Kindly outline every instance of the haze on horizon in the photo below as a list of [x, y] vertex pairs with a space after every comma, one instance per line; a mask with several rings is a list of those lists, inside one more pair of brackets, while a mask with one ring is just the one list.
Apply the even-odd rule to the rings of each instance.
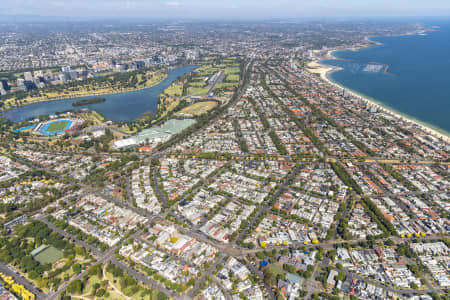
[[357, 18], [372, 17], [400, 17], [423, 16], [450, 16], [450, 1], [446, 0], [322, 0], [307, 1], [303, 0], [228, 0], [224, 1], [204, 0], [69, 0], [3, 0], [1, 14], [10, 16], [21, 15], [58, 16], [95, 18], [93, 17], [116, 18], [181, 19], [235, 19], [246, 20], [280, 18], [310, 18], [333, 17]]

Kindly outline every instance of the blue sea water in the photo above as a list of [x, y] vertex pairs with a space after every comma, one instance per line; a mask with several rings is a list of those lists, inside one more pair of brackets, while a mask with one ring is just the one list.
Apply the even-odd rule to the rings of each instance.
[[[374, 99], [380, 103], [424, 123], [429, 124], [442, 131], [450, 132], [450, 21], [441, 21], [437, 23], [428, 25], [440, 26], [436, 31], [428, 31], [423, 35], [414, 35], [387, 37], [376, 37], [371, 39], [382, 44], [380, 45], [361, 49], [357, 51], [346, 50], [332, 53], [339, 60], [327, 60], [321, 62], [323, 63], [344, 68], [329, 75], [331, 80], [356, 92]], [[364, 68], [371, 63], [389, 66], [387, 74], [384, 67], [378, 72], [369, 72]], [[376, 71], [376, 67], [371, 70]]]
[[113, 94], [101, 95], [107, 100], [104, 102], [74, 107], [71, 105], [76, 100], [87, 99], [100, 96], [84, 97], [43, 102], [32, 104], [25, 106], [8, 110], [2, 116], [15, 122], [20, 122], [32, 118], [36, 118], [42, 115], [49, 115], [68, 110], [77, 110], [87, 108], [98, 111], [109, 120], [118, 121], [133, 121], [146, 112], [151, 112], [155, 114], [158, 102], [158, 96], [174, 81], [181, 76], [194, 70], [200, 66], [190, 65], [170, 70], [167, 78], [160, 83], [152, 87], [136, 91]]

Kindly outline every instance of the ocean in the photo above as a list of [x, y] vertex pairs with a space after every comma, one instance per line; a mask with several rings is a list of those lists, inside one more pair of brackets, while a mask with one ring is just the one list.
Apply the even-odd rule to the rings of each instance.
[[442, 132], [449, 134], [450, 130], [450, 21], [442, 21], [434, 23], [427, 23], [427, 27], [440, 26], [434, 31], [429, 31], [424, 34], [386, 37], [375, 37], [370, 39], [382, 44], [354, 51], [350, 50], [338, 51], [332, 53], [338, 60], [325, 60], [320, 63], [343, 68], [330, 74], [329, 79], [349, 89], [374, 100], [379, 103], [400, 113], [408, 116], [420, 122], [425, 123]]

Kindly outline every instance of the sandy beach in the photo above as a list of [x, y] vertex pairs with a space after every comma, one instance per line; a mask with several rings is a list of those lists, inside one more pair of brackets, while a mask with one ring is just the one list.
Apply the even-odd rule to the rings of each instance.
[[[335, 71], [340, 70], [340, 68], [320, 64], [318, 61], [312, 61], [308, 65], [307, 71], [314, 74], [318, 74], [322, 80], [331, 85], [339, 89], [345, 89], [353, 97], [363, 101], [369, 105], [377, 107], [378, 111], [381, 111], [398, 119], [416, 126], [426, 133], [431, 135], [446, 142], [446, 143], [450, 143], [450, 136], [446, 134], [429, 127], [425, 124], [410, 117], [399, 113], [381, 104], [343, 86], [329, 79], [330, 74]], [[333, 57], [332, 52], [334, 51], [329, 51], [327, 55]]]
[[310, 62], [307, 66], [307, 71], [314, 74], [318, 74], [321, 78], [331, 84], [332, 84], [330, 80], [327, 78], [327, 74], [330, 72], [336, 71], [340, 69], [341, 68], [323, 65], [317, 62], [313, 61], [314, 62]]

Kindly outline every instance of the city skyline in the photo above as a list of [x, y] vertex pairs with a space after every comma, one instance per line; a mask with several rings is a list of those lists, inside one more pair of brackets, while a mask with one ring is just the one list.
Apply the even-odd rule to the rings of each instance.
[[247, 20], [285, 18], [301, 18], [305, 19], [318, 18], [363, 18], [386, 17], [438, 16], [443, 17], [450, 16], [450, 3], [444, 0], [420, 1], [399, 0], [394, 2], [386, 0], [375, 1], [371, 0], [362, 2], [353, 0], [338, 1], [330, 0], [321, 0], [313, 2], [298, 2], [290, 0], [274, 1], [265, 0], [261, 1], [250, 0], [242, 1], [233, 0], [224, 2], [207, 2], [200, 0], [159, 0], [155, 1], [133, 0], [114, 0], [108, 1], [102, 0], [92, 1], [82, 0], [69, 3], [56, 0], [47, 0], [39, 1], [33, 0], [19, 1], [6, 0], [3, 4], [3, 15], [9, 16], [24, 15], [35, 15], [49, 17], [64, 17], [91, 18], [98, 17], [116, 19], [128, 18], [161, 19], [197, 19], [238, 20], [243, 19]]

